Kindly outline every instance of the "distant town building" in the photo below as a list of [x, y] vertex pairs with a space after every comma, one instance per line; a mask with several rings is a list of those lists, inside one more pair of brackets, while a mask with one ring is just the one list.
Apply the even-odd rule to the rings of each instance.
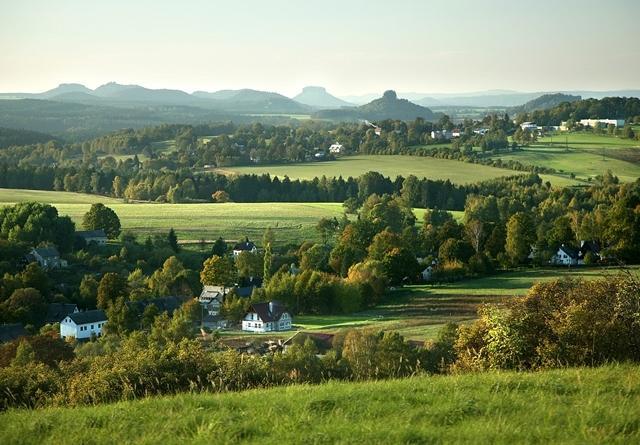
[[596, 127], [601, 125], [604, 126], [613, 125], [619, 128], [625, 125], [625, 119], [582, 119], [578, 122], [582, 125], [586, 127]]
[[89, 311], [72, 313], [65, 318], [60, 322], [60, 336], [64, 338], [89, 339], [93, 335], [97, 337], [101, 336], [104, 324], [108, 321], [105, 312], [102, 310], [91, 310]]
[[538, 129], [538, 127], [536, 123], [530, 122], [523, 122], [525, 123], [520, 124], [520, 126], [523, 131], [528, 130], [531, 132], [536, 132]]
[[292, 318], [290, 314], [284, 305], [277, 301], [254, 303], [245, 316], [242, 322], [242, 330], [252, 332], [260, 332], [283, 331], [290, 330]]
[[435, 130], [431, 132], [431, 137], [432, 139], [443, 140], [449, 140], [453, 138], [454, 137], [452, 131], [442, 130], [443, 131], [437, 130]]
[[334, 143], [336, 144], [332, 144], [329, 148], [329, 152], [333, 154], [340, 154], [344, 153], [345, 149], [343, 145], [342, 144]]

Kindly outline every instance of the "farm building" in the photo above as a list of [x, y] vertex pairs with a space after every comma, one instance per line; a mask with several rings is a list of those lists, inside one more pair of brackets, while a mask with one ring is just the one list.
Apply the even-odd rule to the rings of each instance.
[[55, 247], [42, 247], [38, 248], [33, 248], [27, 256], [27, 262], [36, 262], [44, 269], [52, 269], [67, 267], [67, 261], [60, 258], [60, 255], [58, 251]]
[[431, 132], [431, 137], [432, 139], [445, 140], [449, 140], [453, 138], [453, 133], [452, 131], [442, 130], [443, 131], [437, 130], [435, 130]]
[[101, 336], [103, 327], [107, 320], [106, 313], [102, 310], [92, 310], [88, 311], [72, 313], [65, 318], [60, 322], [60, 336], [63, 338], [74, 338], [82, 340], [89, 339], [93, 335], [98, 337]]
[[103, 229], [98, 230], [82, 231], [76, 231], [76, 237], [81, 238], [87, 245], [92, 244], [101, 245], [105, 245], [107, 241], [107, 236]]
[[291, 329], [291, 316], [286, 307], [278, 301], [271, 301], [269, 302], [253, 303], [242, 321], [242, 330], [252, 332], [286, 331]]
[[344, 145], [336, 143], [334, 144], [332, 144], [329, 148], [329, 152], [333, 154], [343, 154], [345, 151]]

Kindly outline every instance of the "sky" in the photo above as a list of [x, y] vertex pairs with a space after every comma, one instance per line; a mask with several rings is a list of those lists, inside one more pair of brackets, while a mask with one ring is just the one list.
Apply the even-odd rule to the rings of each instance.
[[458, 0], [454, 2], [425, 0], [362, 1], [246, 0], [227, 1], [183, 0], [179, 1], [121, 0], [97, 1], [77, 0], [0, 0], [0, 92], [40, 92], [62, 83], [78, 82], [93, 88], [110, 81], [156, 88], [173, 88], [188, 91], [251, 88], [295, 95], [306, 85], [321, 85], [337, 96], [376, 93], [389, 89], [405, 92], [448, 93], [503, 89], [526, 91], [580, 90], [606, 90], [640, 88], [640, 0], [538, 0], [531, 2], [508, 0]]

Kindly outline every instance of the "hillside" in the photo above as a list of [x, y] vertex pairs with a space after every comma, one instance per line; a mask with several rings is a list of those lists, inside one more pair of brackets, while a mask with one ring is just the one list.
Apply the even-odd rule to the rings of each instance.
[[302, 92], [295, 96], [293, 99], [298, 102], [319, 109], [328, 109], [354, 106], [352, 104], [340, 99], [328, 93], [325, 88], [316, 86], [309, 86], [303, 88]]
[[582, 99], [581, 96], [570, 95], [561, 93], [555, 93], [553, 94], [546, 94], [527, 102], [521, 106], [515, 107], [510, 110], [511, 113], [515, 113], [528, 112], [553, 108], [565, 102], [569, 103], [578, 101]]
[[382, 97], [359, 107], [344, 108], [336, 110], [324, 110], [316, 113], [316, 117], [339, 120], [354, 120], [358, 119], [379, 120], [389, 119], [412, 120], [421, 117], [428, 121], [434, 121], [437, 116], [428, 108], [417, 105], [405, 99], [399, 99], [395, 91], [389, 90], [384, 93]]
[[213, 395], [205, 394], [181, 395], [82, 408], [49, 408], [35, 411], [13, 410], [0, 415], [0, 443], [45, 444], [90, 443], [98, 444], [127, 443], [147, 444], [158, 443], [252, 443], [271, 444], [294, 443], [381, 443], [391, 444], [446, 443], [502, 444], [525, 443], [639, 443], [638, 407], [640, 403], [640, 367], [626, 365], [587, 369], [572, 369], [530, 373], [489, 373], [440, 377], [419, 377], [400, 380], [358, 383], [331, 383], [314, 386], [298, 386]]
[[239, 90], [224, 90], [212, 93], [199, 91], [193, 93], [193, 97], [203, 100], [207, 100], [211, 102], [211, 106], [215, 108], [231, 112], [244, 113], [305, 113], [309, 111], [308, 107], [289, 98], [277, 93], [261, 91], [249, 89], [243, 89]]

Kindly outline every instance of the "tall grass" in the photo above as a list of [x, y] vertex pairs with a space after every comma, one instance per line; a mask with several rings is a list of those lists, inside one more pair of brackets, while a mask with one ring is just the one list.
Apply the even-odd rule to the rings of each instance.
[[311, 444], [316, 443], [435, 443], [512, 444], [517, 443], [628, 444], [640, 442], [640, 368], [635, 365], [612, 365], [600, 368], [556, 370], [532, 373], [491, 373], [434, 377], [418, 377], [399, 380], [359, 383], [331, 383], [315, 386], [299, 386], [214, 395], [192, 394], [81, 408], [54, 408], [35, 411], [13, 410], [0, 415], [0, 444], [127, 443], [203, 443]]

